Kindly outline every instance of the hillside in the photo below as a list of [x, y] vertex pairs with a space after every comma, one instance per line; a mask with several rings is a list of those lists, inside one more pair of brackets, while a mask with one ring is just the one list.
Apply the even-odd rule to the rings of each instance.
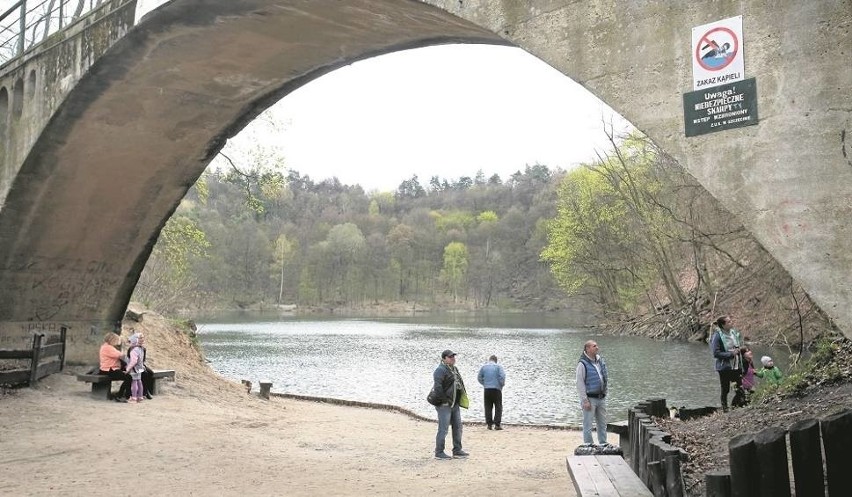
[[683, 467], [684, 477], [690, 496], [699, 497], [704, 495], [704, 474], [711, 470], [728, 468], [728, 441], [737, 435], [757, 432], [770, 427], [788, 428], [796, 422], [809, 419], [819, 419], [847, 409], [852, 409], [852, 341], [839, 337], [823, 339], [819, 349], [811, 360], [792, 373], [778, 390], [770, 388], [758, 393], [758, 397], [751, 405], [725, 413], [721, 412], [702, 418], [681, 421], [677, 419], [658, 419], [657, 423], [673, 436], [672, 444], [685, 449], [690, 457]]

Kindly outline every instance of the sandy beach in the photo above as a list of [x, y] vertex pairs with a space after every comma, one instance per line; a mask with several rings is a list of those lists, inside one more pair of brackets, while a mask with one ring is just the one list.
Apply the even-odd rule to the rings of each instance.
[[0, 496], [61, 495], [129, 495], [162, 496], [255, 495], [330, 496], [473, 494], [485, 493], [492, 496], [575, 495], [564, 460], [582, 440], [578, 431], [511, 426], [500, 432], [487, 430], [481, 425], [464, 426], [464, 447], [470, 458], [442, 461], [432, 458], [436, 424], [389, 411], [279, 398], [267, 400], [248, 394], [242, 386], [219, 377], [188, 350], [187, 338], [148, 318], [144, 326], [133, 323], [145, 332], [156, 369], [177, 369], [177, 380], [163, 383], [160, 395], [136, 405], [92, 399], [88, 385], [75, 380], [72, 368], [43, 380], [37, 388], [12, 390], [0, 397]]

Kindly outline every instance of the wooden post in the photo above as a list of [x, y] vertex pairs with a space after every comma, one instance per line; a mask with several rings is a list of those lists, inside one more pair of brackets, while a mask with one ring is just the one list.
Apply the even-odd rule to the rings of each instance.
[[664, 483], [665, 478], [663, 472], [662, 463], [658, 462], [650, 462], [648, 465], [648, 470], [649, 484], [647, 485], [653, 493], [654, 497], [667, 497], [666, 491]]
[[649, 487], [650, 479], [648, 469], [650, 450], [649, 443], [651, 434], [651, 430], [655, 428], [655, 425], [649, 419], [643, 421], [640, 427], [639, 454], [639, 470], [638, 475], [645, 485]]
[[665, 483], [668, 497], [685, 497], [684, 484], [680, 463], [680, 457], [679, 452], [675, 449], [670, 452], [667, 448], [663, 463], [665, 470], [665, 475], [666, 479]]
[[264, 380], [259, 382], [260, 387], [259, 396], [268, 400], [270, 396], [270, 392], [272, 384], [269, 380]]
[[814, 419], [799, 421], [789, 428], [790, 445], [795, 487], [796, 496], [825, 496], [825, 489], [819, 427], [818, 421]]
[[626, 435], [620, 436], [619, 439], [619, 444], [623, 451], [626, 458], [632, 457], [630, 450], [631, 450], [631, 439], [633, 428], [633, 424], [635, 416], [635, 412], [633, 408], [629, 408], [627, 412], [627, 431]]
[[757, 463], [755, 453], [755, 446], [752, 434], [743, 434], [732, 438], [729, 442], [729, 455], [731, 490], [731, 497], [751, 497], [758, 493], [756, 473]]
[[731, 476], [729, 470], [716, 470], [705, 473], [705, 489], [706, 497], [731, 497]]
[[759, 489], [758, 495], [765, 497], [787, 497], [791, 496], [786, 443], [786, 430], [779, 427], [773, 427], [763, 430], [754, 436], [755, 454], [758, 462], [755, 476]]
[[666, 404], [666, 398], [656, 397], [647, 400], [649, 407], [650, 412], [647, 413], [656, 417], [668, 417], [669, 413]]
[[651, 477], [649, 464], [653, 462], [659, 462], [660, 459], [657, 454], [658, 449], [654, 442], [659, 439], [662, 433], [653, 423], [649, 422], [644, 431], [641, 443], [642, 447], [641, 451], [642, 457], [642, 467], [640, 467], [640, 477], [649, 489], [651, 486]]
[[37, 380], [37, 373], [40, 360], [42, 339], [44, 338], [44, 334], [34, 334], [32, 347], [33, 351], [31, 361], [31, 368], [29, 382], [29, 387], [35, 387]]
[[60, 371], [64, 370], [65, 364], [66, 346], [67, 330], [67, 326], [60, 326], [60, 340], [62, 345], [61, 350], [59, 357], [60, 365]]
[[631, 465], [634, 472], [639, 476], [639, 466], [641, 462], [641, 447], [642, 433], [645, 425], [650, 423], [650, 418], [647, 414], [637, 411], [634, 417], [634, 429], [630, 436], [631, 450], [630, 449], [631, 459]]
[[852, 410], [849, 409], [822, 419], [820, 423], [823, 445], [825, 453], [826, 470], [828, 493], [829, 497], [838, 497], [847, 496], [850, 488], [852, 488], [852, 471], [849, 470], [848, 455], [849, 448], [852, 444]]

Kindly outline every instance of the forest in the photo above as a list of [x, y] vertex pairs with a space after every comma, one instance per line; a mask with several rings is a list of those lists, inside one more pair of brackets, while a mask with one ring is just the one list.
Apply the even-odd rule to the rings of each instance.
[[796, 283], [734, 217], [675, 161], [642, 135], [635, 134], [623, 137], [609, 136], [612, 148], [592, 162], [566, 171], [541, 164], [528, 165], [507, 178], [478, 172], [475, 177], [407, 179], [394, 192], [365, 191], [358, 185], [343, 185], [335, 178], [316, 180], [283, 166], [277, 158], [258, 154], [241, 163], [225, 156], [231, 167], [205, 171], [166, 224], [139, 281], [133, 298], [165, 314], [196, 310], [285, 308], [309, 312], [342, 310], [381, 313], [390, 308], [410, 310], [473, 310], [570, 311], [586, 324], [603, 324], [620, 332], [687, 338], [701, 332], [718, 312], [735, 313], [755, 331], [777, 342], [804, 341], [831, 324]]

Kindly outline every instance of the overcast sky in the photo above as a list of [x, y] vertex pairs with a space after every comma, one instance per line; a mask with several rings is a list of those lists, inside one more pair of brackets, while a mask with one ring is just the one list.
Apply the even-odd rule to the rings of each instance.
[[488, 176], [497, 172], [504, 180], [514, 172], [537, 163], [566, 169], [594, 158], [595, 150], [608, 147], [601, 120], [612, 121], [620, 132], [630, 127], [619, 115], [579, 85], [536, 58], [517, 48], [480, 45], [448, 45], [398, 52], [358, 62], [335, 71], [312, 82], [285, 97], [230, 142], [225, 152], [233, 159], [244, 156], [253, 148], [264, 154], [283, 157], [284, 166], [319, 180], [333, 176], [348, 184], [360, 183], [365, 189], [395, 190], [402, 181], [416, 174], [424, 187], [433, 175], [449, 179], [474, 175], [480, 169]]

